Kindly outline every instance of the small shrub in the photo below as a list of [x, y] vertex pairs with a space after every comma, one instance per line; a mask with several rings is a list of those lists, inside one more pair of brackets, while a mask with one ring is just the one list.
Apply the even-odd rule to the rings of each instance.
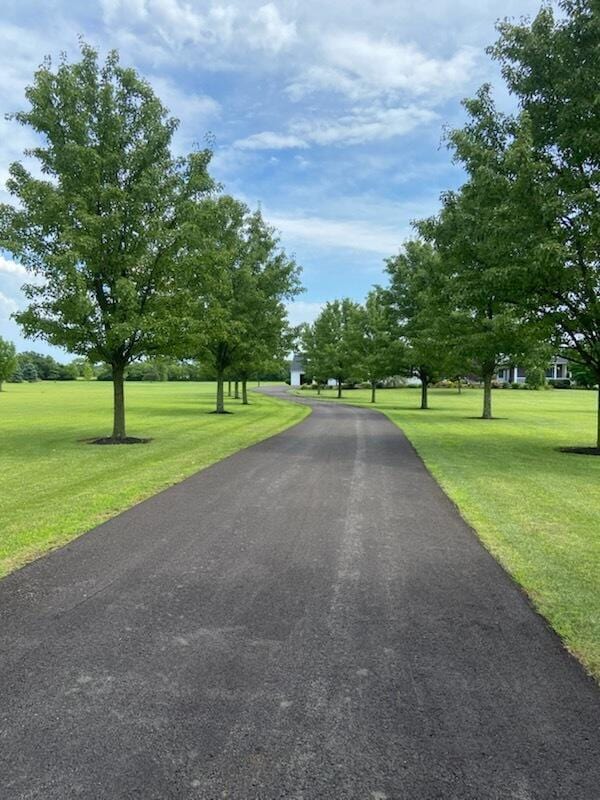
[[571, 388], [571, 383], [570, 379], [549, 379], [547, 383], [557, 389], [567, 389]]

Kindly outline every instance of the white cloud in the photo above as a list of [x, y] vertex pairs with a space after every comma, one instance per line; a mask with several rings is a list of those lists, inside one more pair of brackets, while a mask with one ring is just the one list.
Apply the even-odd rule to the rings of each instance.
[[7, 259], [0, 254], [0, 273], [11, 275], [22, 276], [28, 275], [26, 269], [20, 264], [14, 261]]
[[397, 251], [403, 239], [402, 232], [395, 227], [387, 227], [352, 219], [338, 220], [306, 216], [296, 217], [268, 213], [267, 217], [270, 224], [281, 232], [285, 240], [303, 242], [312, 245], [353, 250], [374, 253], [387, 256]]
[[421, 125], [431, 122], [437, 118], [437, 114], [430, 109], [412, 105], [405, 107], [394, 108], [372, 107], [356, 109], [349, 113], [333, 119], [305, 119], [292, 123], [288, 132], [278, 133], [271, 131], [261, 132], [235, 142], [234, 146], [240, 149], [251, 150], [274, 149], [305, 149], [311, 144], [322, 145], [352, 145], [372, 141], [381, 141], [407, 134]]
[[16, 300], [6, 295], [0, 291], [0, 319], [8, 319], [11, 314], [15, 312], [18, 308], [18, 304]]
[[298, 301], [294, 301], [286, 304], [288, 314], [288, 318], [290, 325], [297, 326], [303, 323], [312, 323], [318, 316], [325, 304], [320, 302]]
[[260, 49], [270, 50], [276, 53], [292, 44], [296, 38], [296, 25], [294, 21], [288, 23], [283, 20], [277, 7], [272, 3], [263, 4], [255, 13], [250, 15], [252, 25], [248, 33], [248, 41]]
[[306, 95], [319, 91], [333, 91], [344, 94], [354, 99], [401, 93], [410, 96], [420, 96], [431, 93], [451, 94], [466, 83], [472, 72], [478, 51], [470, 46], [460, 46], [453, 55], [446, 59], [435, 58], [428, 55], [413, 42], [395, 41], [389, 38], [374, 38], [356, 31], [331, 34], [322, 37], [322, 63], [314, 64], [289, 84], [287, 91], [292, 98], [298, 100]]
[[297, 136], [289, 134], [281, 134], [270, 131], [265, 131], [260, 133], [254, 134], [244, 139], [238, 140], [233, 145], [239, 149], [248, 150], [285, 149], [300, 148], [305, 148], [309, 146], [306, 141]]
[[173, 115], [188, 122], [191, 117], [197, 118], [208, 119], [219, 115], [221, 111], [221, 105], [213, 98], [204, 94], [188, 93], [179, 87], [170, 80], [164, 77], [153, 75], [148, 80], [163, 103]]
[[393, 108], [381, 108], [377, 107], [358, 109], [335, 120], [307, 120], [292, 126], [293, 132], [316, 144], [322, 145], [337, 144], [355, 144], [371, 141], [385, 140], [406, 134], [422, 124], [433, 121], [437, 115], [431, 109], [414, 106]]
[[140, 48], [144, 47], [149, 37], [155, 36], [172, 51], [187, 45], [197, 45], [233, 48], [238, 52], [245, 49], [262, 50], [269, 53], [278, 53], [292, 44], [296, 38], [296, 21], [284, 21], [275, 3], [266, 3], [255, 9], [248, 8], [247, 4], [231, 2], [227, 5], [212, 4], [208, 6], [174, 0], [102, 0], [104, 20], [107, 26], [117, 26], [140, 30]]

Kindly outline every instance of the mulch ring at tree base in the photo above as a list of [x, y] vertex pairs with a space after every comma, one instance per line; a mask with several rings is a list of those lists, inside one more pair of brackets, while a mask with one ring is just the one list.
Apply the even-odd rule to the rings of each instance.
[[98, 445], [126, 445], [145, 444], [151, 442], [152, 438], [126, 437], [122, 439], [114, 439], [111, 437], [103, 437], [99, 438], [82, 439], [81, 442]]
[[600, 447], [560, 447], [562, 448], [557, 448], [559, 452], [580, 454], [583, 455], [600, 456]]

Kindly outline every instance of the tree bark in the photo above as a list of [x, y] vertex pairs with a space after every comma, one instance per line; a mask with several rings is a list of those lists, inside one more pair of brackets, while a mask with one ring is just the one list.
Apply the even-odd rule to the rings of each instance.
[[457, 386], [458, 394], [460, 395], [462, 392], [462, 383], [460, 378], [458, 378], [457, 381]]
[[482, 419], [492, 419], [492, 381], [493, 373], [486, 373], [483, 377], [484, 387], [483, 410]]
[[224, 381], [223, 372], [221, 371], [217, 373], [217, 384], [216, 407], [216, 413], [221, 414], [225, 413], [224, 398]]
[[232, 382], [230, 379], [228, 382], [228, 397], [231, 397], [232, 395]]
[[429, 383], [428, 378], [429, 377], [421, 375], [421, 404], [420, 406], [421, 410], [426, 410], [429, 408], [428, 403], [428, 387]]
[[371, 403], [375, 403], [376, 401], [376, 385], [375, 381], [371, 381]]
[[247, 383], [247, 379], [243, 379], [242, 382], [242, 404], [244, 405], [248, 405]]
[[317, 382], [317, 395], [319, 396], [321, 393], [321, 383], [319, 382]]
[[3, 390], [3, 381], [0, 381], [0, 392], [4, 391]]
[[338, 399], [342, 398], [342, 380], [340, 379], [338, 379], [338, 386], [337, 397]]
[[123, 441], [126, 437], [125, 412], [124, 383], [124, 378], [125, 368], [123, 364], [116, 365], [112, 364], [113, 384], [113, 426], [112, 439], [116, 441]]
[[235, 380], [234, 389], [234, 399], [238, 399], [240, 398], [239, 389], [239, 380]]

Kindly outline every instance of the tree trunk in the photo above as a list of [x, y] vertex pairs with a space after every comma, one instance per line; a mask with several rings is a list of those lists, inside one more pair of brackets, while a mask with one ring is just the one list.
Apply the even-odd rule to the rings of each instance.
[[376, 401], [376, 385], [375, 381], [371, 381], [371, 403], [375, 403]]
[[421, 410], [426, 410], [429, 408], [428, 403], [428, 386], [429, 384], [427, 376], [421, 376], [421, 404], [420, 406]]
[[247, 383], [247, 379], [243, 379], [242, 382], [242, 404], [244, 405], [248, 405]]
[[462, 392], [462, 383], [460, 378], [458, 378], [457, 381], [457, 386], [458, 394], [460, 395]]
[[124, 380], [124, 375], [125, 369], [124, 365], [116, 365], [112, 364], [113, 384], [113, 398], [114, 402], [113, 409], [113, 426], [112, 439], [116, 441], [121, 441], [126, 438], [125, 415]]
[[217, 373], [217, 384], [216, 407], [216, 414], [225, 414], [224, 397], [224, 379], [222, 371]]
[[231, 397], [232, 395], [232, 382], [230, 379], [228, 382], [228, 397]]
[[0, 392], [4, 391], [3, 390], [3, 381], [0, 381]]
[[239, 389], [239, 380], [235, 380], [234, 389], [234, 399], [238, 399], [240, 398]]
[[483, 375], [484, 387], [483, 410], [482, 419], [492, 419], [492, 381], [493, 373], [487, 373]]
[[321, 393], [321, 383], [319, 382], [317, 382], [317, 395], [319, 396]]
[[342, 398], [342, 380], [340, 379], [338, 379], [337, 385], [338, 383], [337, 397], [338, 399]]

